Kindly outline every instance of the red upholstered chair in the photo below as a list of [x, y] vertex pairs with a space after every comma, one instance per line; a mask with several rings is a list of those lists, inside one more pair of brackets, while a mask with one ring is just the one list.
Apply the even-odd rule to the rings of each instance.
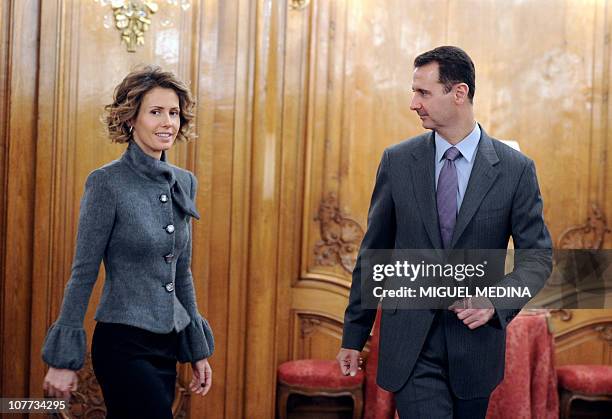
[[572, 402], [576, 400], [595, 401], [608, 401], [612, 403], [612, 366], [606, 365], [569, 365], [557, 367], [558, 385], [560, 392], [560, 419], [570, 418]]
[[336, 361], [306, 360], [287, 361], [278, 368], [278, 381], [277, 404], [279, 419], [285, 419], [287, 415], [287, 402], [290, 394], [299, 394], [312, 397], [319, 396], [337, 397], [344, 396], [350, 396], [353, 400], [353, 419], [385, 419], [392, 416], [395, 409], [392, 394], [383, 390], [376, 385], [376, 378], [378, 355], [380, 320], [381, 313], [378, 309], [369, 344], [369, 354], [363, 365], [363, 372], [359, 371], [355, 377], [343, 376]]
[[360, 370], [355, 377], [342, 375], [336, 360], [297, 360], [285, 362], [278, 367], [278, 385], [277, 402], [279, 419], [287, 419], [287, 404], [289, 396], [293, 394], [298, 394], [311, 397], [321, 396], [330, 397], [350, 396], [353, 400], [353, 419], [360, 419], [363, 411], [363, 390], [364, 374]]
[[390, 394], [376, 386], [376, 365], [378, 361], [378, 331], [380, 327], [380, 308], [376, 314], [376, 318], [370, 339], [370, 353], [367, 360], [363, 366], [365, 373], [360, 370], [355, 377], [341, 375], [337, 361], [306, 359], [285, 362], [278, 367], [278, 381], [277, 406], [279, 419], [287, 419], [287, 402], [292, 394], [299, 394], [311, 397], [321, 396], [332, 397], [350, 396], [353, 400], [353, 419], [361, 419], [364, 407], [364, 397], [372, 406], [371, 411], [366, 413], [365, 419], [375, 419], [387, 417], [394, 407]]

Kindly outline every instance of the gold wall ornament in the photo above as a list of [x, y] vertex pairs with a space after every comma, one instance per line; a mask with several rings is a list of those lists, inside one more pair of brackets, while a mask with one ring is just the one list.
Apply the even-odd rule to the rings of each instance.
[[310, 4], [310, 0], [290, 0], [290, 6], [292, 10], [298, 10], [305, 9]]
[[115, 20], [115, 27], [121, 31], [121, 40], [126, 44], [128, 52], [136, 52], [136, 45], [144, 45], [144, 33], [148, 30], [151, 23], [150, 14], [154, 14], [158, 11], [159, 7], [155, 1], [149, 0], [112, 0], [111, 3]]

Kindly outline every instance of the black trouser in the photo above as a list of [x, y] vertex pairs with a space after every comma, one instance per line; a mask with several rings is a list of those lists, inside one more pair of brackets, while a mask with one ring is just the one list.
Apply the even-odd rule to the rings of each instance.
[[445, 316], [456, 316], [452, 311], [438, 311], [436, 314], [420, 354], [417, 360], [411, 375], [407, 382], [395, 395], [396, 406], [401, 419], [485, 419], [489, 398], [459, 399], [453, 394], [448, 378], [448, 354], [444, 328]]
[[171, 408], [174, 399], [176, 376], [177, 333], [157, 334], [139, 328], [121, 324], [98, 322], [94, 332], [92, 346], [92, 362], [94, 371], [103, 393], [108, 419], [160, 418], [167, 419], [173, 418]]

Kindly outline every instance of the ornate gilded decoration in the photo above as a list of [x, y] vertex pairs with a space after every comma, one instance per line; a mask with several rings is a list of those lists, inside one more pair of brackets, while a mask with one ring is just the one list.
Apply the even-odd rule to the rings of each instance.
[[340, 264], [345, 271], [352, 272], [356, 262], [359, 246], [364, 234], [363, 228], [354, 220], [341, 213], [335, 194], [330, 194], [327, 198], [323, 199], [319, 207], [318, 215], [313, 220], [320, 222], [320, 230], [321, 240], [316, 243], [314, 251], [315, 257], [315, 261], [318, 265], [333, 266]]
[[604, 243], [605, 235], [612, 231], [607, 225], [605, 214], [602, 211], [597, 204], [592, 204], [591, 210], [586, 223], [582, 225], [566, 229], [560, 236], [558, 244], [558, 248], [563, 249], [602, 249]]
[[148, 30], [151, 23], [149, 15], [157, 12], [159, 7], [155, 1], [149, 0], [112, 0], [111, 5], [114, 15], [116, 28], [121, 31], [121, 40], [126, 44], [128, 52], [136, 52], [136, 45], [144, 45], [144, 33]]
[[310, 0], [290, 0], [290, 5], [291, 9], [296, 10], [300, 10], [306, 8], [310, 4]]

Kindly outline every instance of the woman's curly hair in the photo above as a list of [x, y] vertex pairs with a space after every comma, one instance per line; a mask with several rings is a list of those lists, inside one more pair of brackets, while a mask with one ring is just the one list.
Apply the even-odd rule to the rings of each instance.
[[180, 127], [177, 137], [177, 141], [188, 141], [195, 138], [193, 123], [195, 108], [195, 102], [186, 84], [180, 80], [171, 72], [163, 71], [159, 66], [149, 65], [130, 72], [115, 89], [112, 103], [104, 107], [105, 111], [104, 122], [111, 142], [122, 143], [129, 142], [132, 137], [130, 130], [130, 122], [137, 117], [145, 94], [156, 87], [173, 89], [178, 96], [180, 109]]

